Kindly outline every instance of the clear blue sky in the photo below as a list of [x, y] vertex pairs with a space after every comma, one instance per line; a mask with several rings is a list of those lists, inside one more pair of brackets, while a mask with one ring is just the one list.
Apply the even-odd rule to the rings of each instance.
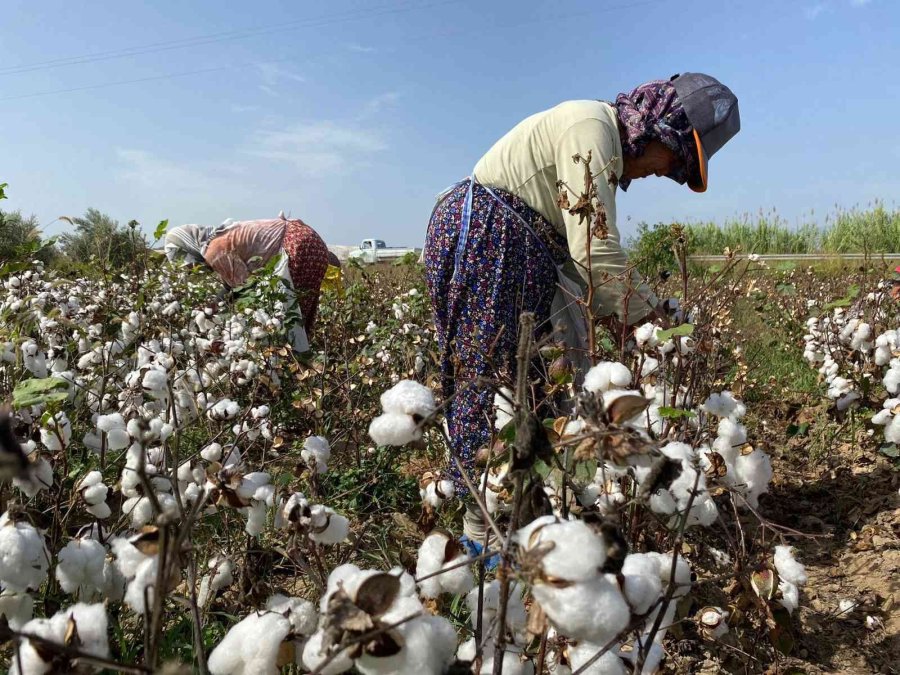
[[[161, 0], [139, 3], [104, 0], [4, 0], [0, 9], [0, 182], [9, 182], [10, 200], [1, 206], [36, 214], [49, 233], [60, 232], [59, 215], [78, 215], [92, 205], [122, 221], [137, 218], [149, 232], [164, 217], [175, 223], [217, 223], [224, 219], [273, 217], [282, 209], [311, 223], [331, 244], [349, 244], [373, 235], [395, 244], [421, 244], [435, 193], [464, 176], [488, 147], [523, 117], [570, 98], [610, 98], [645, 81], [687, 71], [709, 72], [730, 86], [740, 98], [743, 131], [711, 161], [710, 191], [698, 196], [666, 179], [643, 179], [618, 196], [619, 228], [628, 236], [638, 221], [724, 219], [744, 212], [775, 208], [793, 223], [814, 209], [817, 218], [836, 206], [864, 205], [878, 197], [892, 204], [900, 192], [900, 76], [900, 4], [894, 0], [755, 0], [747, 2], [630, 0], [371, 0], [216, 2], [209, 0]], [[72, 57], [125, 50], [131, 55], [119, 58], [93, 57], [72, 65]]]

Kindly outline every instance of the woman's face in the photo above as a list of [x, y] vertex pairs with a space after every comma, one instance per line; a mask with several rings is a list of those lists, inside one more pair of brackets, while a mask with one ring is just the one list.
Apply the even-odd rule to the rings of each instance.
[[681, 163], [675, 152], [657, 140], [652, 140], [647, 145], [643, 155], [636, 157], [624, 157], [622, 178], [632, 180], [646, 177], [652, 175], [665, 176], [674, 172]]

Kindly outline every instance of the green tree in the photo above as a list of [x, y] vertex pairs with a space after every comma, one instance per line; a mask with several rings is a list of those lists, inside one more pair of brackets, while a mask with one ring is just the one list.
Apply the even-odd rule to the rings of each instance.
[[61, 236], [60, 243], [63, 254], [74, 264], [84, 264], [93, 261], [106, 271], [120, 271], [138, 261], [144, 260], [149, 249], [148, 242], [138, 226], [137, 221], [132, 221], [126, 226], [120, 226], [116, 220], [94, 208], [89, 208], [83, 217], [73, 218], [66, 217], [61, 218], [73, 226], [74, 230]]
[[39, 259], [48, 264], [55, 255], [55, 251], [52, 245], [43, 246], [37, 218], [33, 216], [24, 217], [19, 211], [11, 212], [0, 211], [0, 261], [5, 262], [22, 259], [27, 257]]

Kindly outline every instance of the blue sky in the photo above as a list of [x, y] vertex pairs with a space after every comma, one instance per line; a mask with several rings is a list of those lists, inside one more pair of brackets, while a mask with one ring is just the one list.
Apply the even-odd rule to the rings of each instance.
[[892, 0], [751, 1], [569, 0], [562, 2], [531, 0], [332, 0], [328, 2], [165, 0], [148, 3], [5, 0], [0, 9], [0, 182], [8, 182], [10, 199], [1, 206], [36, 214], [49, 234], [61, 231], [60, 215], [78, 215], [92, 205], [123, 221], [135, 218], [150, 232], [158, 221], [216, 223], [226, 218], [273, 218], [281, 209], [310, 223], [332, 244], [350, 244], [371, 235], [397, 245], [421, 243], [435, 193], [466, 175], [484, 151], [523, 117], [570, 98], [610, 98], [645, 81], [687, 71], [708, 72], [729, 85], [740, 98], [743, 131], [711, 161], [710, 191], [700, 196], [663, 178], [638, 181], [617, 199], [620, 229], [626, 237], [640, 221], [720, 219], [774, 208], [792, 223], [880, 198], [892, 205], [900, 191], [900, 139], [896, 123], [900, 102], [899, 3]]

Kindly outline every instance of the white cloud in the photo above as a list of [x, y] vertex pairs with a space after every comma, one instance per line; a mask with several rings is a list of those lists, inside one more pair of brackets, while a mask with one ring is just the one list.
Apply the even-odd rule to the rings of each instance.
[[387, 92], [373, 97], [364, 103], [359, 115], [359, 119], [364, 119], [377, 114], [383, 110], [389, 108], [394, 107], [397, 103], [400, 97], [399, 93], [395, 92]]
[[262, 81], [259, 87], [260, 90], [275, 97], [279, 94], [279, 88], [290, 82], [298, 83], [302, 83], [306, 82], [306, 78], [301, 75], [283, 67], [277, 63], [270, 62], [266, 63], [258, 63], [256, 67]]
[[350, 43], [346, 45], [347, 49], [354, 52], [368, 54], [375, 53], [378, 51], [372, 47], [366, 46], [356, 43]]
[[386, 150], [388, 146], [380, 134], [356, 124], [330, 121], [316, 121], [296, 123], [277, 130], [266, 129], [258, 130], [251, 139], [251, 145], [244, 151], [251, 155], [292, 165], [306, 175], [315, 176], [341, 173], [367, 165], [371, 155]]
[[208, 191], [212, 184], [206, 171], [180, 163], [173, 162], [156, 156], [149, 152], [136, 149], [119, 148], [115, 152], [123, 167], [119, 174], [121, 179], [139, 188], [157, 192], [166, 191]]
[[824, 2], [819, 2], [806, 8], [805, 12], [807, 19], [812, 20], [816, 19], [820, 15], [824, 12], [829, 9], [828, 5]]

